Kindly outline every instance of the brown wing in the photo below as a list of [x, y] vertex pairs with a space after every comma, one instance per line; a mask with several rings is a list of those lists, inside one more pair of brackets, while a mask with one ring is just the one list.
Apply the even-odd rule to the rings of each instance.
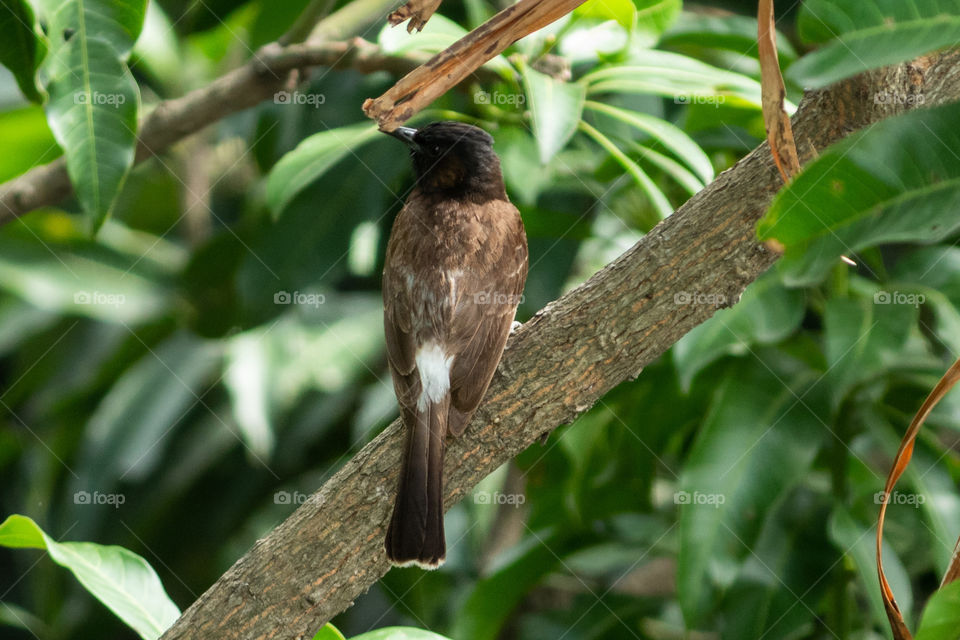
[[[502, 225], [504, 233], [491, 235], [505, 239], [504, 245], [484, 248], [491, 260], [484, 261], [486, 268], [481, 272], [465, 272], [457, 285], [457, 299], [450, 335], [456, 347], [457, 354], [451, 372], [451, 388], [452, 398], [447, 428], [454, 436], [462, 433], [483, 397], [499, 362], [511, 327], [527, 275], [528, 254], [524, 230], [518, 211], [508, 202], [497, 200], [500, 210], [490, 217], [490, 224]], [[486, 203], [484, 207], [491, 207], [494, 203]]]
[[413, 424], [413, 412], [420, 389], [420, 381], [415, 368], [415, 359], [416, 347], [411, 322], [412, 315], [409, 309], [409, 301], [400, 282], [396, 281], [396, 274], [391, 275], [391, 271], [386, 269], [382, 285], [382, 290], [384, 305], [384, 322], [387, 357], [393, 380], [396, 397], [402, 411], [405, 424]]

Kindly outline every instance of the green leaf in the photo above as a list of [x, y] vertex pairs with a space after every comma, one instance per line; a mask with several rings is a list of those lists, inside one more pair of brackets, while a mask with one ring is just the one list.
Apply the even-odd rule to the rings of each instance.
[[677, 570], [677, 585], [680, 604], [689, 627], [696, 626], [712, 610], [720, 590], [727, 586], [740, 559], [748, 555], [761, 526], [755, 515], [764, 513], [801, 479], [817, 454], [824, 431], [819, 419], [796, 398], [809, 383], [812, 372], [793, 376], [782, 382], [783, 373], [776, 373], [754, 363], [746, 363], [729, 370], [717, 392], [684, 467], [679, 490], [674, 497], [680, 511], [680, 548]]
[[960, 640], [960, 581], [955, 581], [937, 590], [926, 605], [915, 640]]
[[722, 605], [722, 639], [727, 640], [741, 640], [747, 638], [800, 638], [813, 636], [813, 625], [819, 616], [816, 608], [832, 585], [830, 580], [823, 578], [835, 567], [832, 549], [823, 529], [823, 501], [801, 487], [789, 493], [784, 501], [756, 517], [764, 519], [762, 528], [738, 572], [735, 582], [724, 594]]
[[538, 145], [541, 163], [546, 164], [562, 149], [575, 132], [581, 117], [586, 93], [584, 85], [580, 83], [563, 82], [525, 66], [523, 66], [523, 82], [533, 123], [533, 129]]
[[633, 127], [656, 140], [682, 160], [691, 168], [704, 183], [710, 183], [714, 178], [713, 166], [708, 156], [683, 130], [665, 120], [641, 113], [627, 110], [594, 101], [586, 101], [585, 107], [592, 110], [612, 117]]
[[631, 0], [588, 0], [574, 10], [573, 15], [579, 17], [606, 20], [614, 20], [627, 29], [632, 29], [636, 21], [636, 8]]
[[797, 20], [798, 33], [802, 41], [807, 44], [815, 44], [826, 43], [844, 35], [868, 29], [939, 16], [960, 15], [960, 0], [864, 0], [860, 2], [848, 2], [844, 0], [805, 0], [800, 9]]
[[97, 231], [109, 213], [134, 159], [139, 105], [139, 89], [125, 62], [142, 28], [147, 0], [129, 0], [118, 2], [103, 0], [62, 0], [51, 13], [51, 49], [43, 68], [49, 78], [47, 116], [56, 140], [64, 150], [69, 175], [81, 205], [90, 218], [92, 230]]
[[22, 109], [17, 109], [0, 113], [0, 138], [9, 149], [17, 149], [17, 153], [0, 154], [0, 182], [4, 182], [23, 173], [36, 166], [50, 162], [61, 154], [60, 150], [50, 130], [41, 107], [33, 105]]
[[[939, 15], [932, 17], [905, 22], [889, 23], [847, 33], [818, 50], [802, 57], [788, 69], [787, 78], [806, 88], [820, 88], [845, 78], [873, 69], [913, 59], [921, 55], [946, 47], [954, 46], [960, 38], [960, 16]], [[873, 99], [879, 99], [882, 94], [878, 92]]]
[[82, 542], [57, 542], [51, 538], [30, 518], [19, 515], [10, 515], [0, 526], [0, 545], [12, 548], [27, 548], [46, 549], [53, 561], [70, 570], [84, 587], [145, 640], [155, 640], [180, 616], [179, 610], [167, 595], [155, 571], [141, 556], [121, 547]]
[[312, 640], [346, 640], [340, 631], [329, 622], [314, 635]]
[[450, 640], [447, 637], [422, 629], [411, 627], [387, 627], [364, 633], [358, 636], [354, 636], [351, 640]]
[[[775, 273], [768, 273], [747, 287], [740, 300], [731, 308], [720, 310], [710, 319], [693, 329], [676, 343], [673, 348], [674, 359], [683, 388], [688, 390], [696, 374], [725, 355], [745, 355], [756, 345], [776, 343], [793, 333], [803, 319], [805, 308], [803, 291], [784, 287]], [[693, 295], [707, 292], [692, 292], [688, 302], [694, 302]]]
[[883, 284], [886, 292], [890, 296], [902, 294], [923, 296], [923, 304], [932, 309], [935, 317], [936, 338], [945, 344], [955, 353], [960, 353], [960, 269], [960, 249], [953, 246], [934, 246], [921, 248], [907, 255], [897, 263], [891, 273], [891, 281]]
[[680, 54], [662, 51], [644, 50], [632, 56], [629, 64], [606, 67], [586, 74], [581, 80], [587, 85], [588, 96], [602, 93], [651, 94], [674, 98], [680, 103], [712, 99], [717, 102], [738, 101], [759, 109], [761, 102], [759, 83], [744, 75], [721, 69]]
[[295, 196], [311, 183], [325, 173], [334, 165], [358, 147], [375, 138], [379, 134], [376, 125], [364, 122], [357, 124], [321, 132], [306, 138], [292, 151], [283, 156], [270, 173], [267, 180], [266, 194], [267, 202], [275, 216], [279, 216]]
[[637, 10], [635, 31], [645, 35], [654, 42], [682, 13], [682, 0], [633, 0]]
[[[828, 526], [829, 535], [841, 554], [851, 557], [860, 577], [859, 584], [861, 588], [866, 590], [868, 602], [875, 624], [883, 628], [887, 628], [888, 622], [881, 596], [876, 567], [876, 543], [875, 530], [854, 520], [851, 514], [841, 507], [834, 510], [829, 519]], [[883, 547], [884, 570], [904, 617], [909, 620], [913, 604], [912, 599], [911, 582], [905, 569], [896, 553], [885, 539]]]
[[840, 298], [828, 299], [824, 315], [825, 354], [827, 358], [828, 370], [825, 379], [835, 408], [839, 406], [843, 399], [856, 385], [887, 372], [899, 362], [909, 362], [903, 351], [911, 330], [917, 319], [918, 312], [915, 307], [904, 304], [878, 304], [871, 300]]
[[244, 332], [229, 339], [227, 343], [226, 363], [223, 381], [230, 397], [234, 418], [245, 441], [252, 451], [261, 458], [268, 458], [273, 450], [274, 442], [269, 376], [271, 376], [269, 347], [262, 332]]
[[631, 148], [638, 151], [640, 159], [649, 162], [660, 169], [676, 181], [682, 187], [692, 195], [703, 189], [705, 185], [692, 173], [680, 164], [667, 156], [647, 147], [631, 142]]
[[[660, 44], [665, 47], [706, 47], [731, 51], [741, 56], [758, 57], [757, 44], [758, 25], [756, 19], [752, 17], [732, 15], [719, 16], [688, 12], [683, 12], [673, 26], [663, 35]], [[783, 34], [778, 33], [777, 42], [778, 56], [782, 64], [788, 64], [797, 58], [797, 53]]]
[[662, 218], [668, 216], [673, 212], [673, 207], [662, 192], [638, 164], [631, 159], [603, 134], [585, 122], [581, 121], [579, 127], [588, 135], [604, 148], [629, 173], [633, 176], [637, 183], [649, 198], [654, 208]]
[[932, 242], [948, 236], [960, 227], [960, 219], [954, 214], [960, 204], [960, 161], [953, 150], [960, 148], [960, 104], [952, 104], [933, 109], [915, 111], [882, 122], [847, 138], [829, 149], [804, 169], [801, 174], [777, 194], [768, 212], [758, 223], [758, 235], [762, 240], [775, 239], [785, 246], [785, 255], [778, 265], [787, 284], [804, 285], [818, 282], [837, 262], [840, 256], [864, 247], [890, 242]]
[[43, 101], [43, 96], [37, 86], [36, 71], [46, 51], [45, 39], [36, 22], [32, 6], [25, 0], [6, 0], [0, 4], [0, 63], [8, 68], [13, 74], [21, 91], [30, 100], [38, 103]]
[[565, 534], [561, 532], [551, 533], [531, 533], [519, 548], [511, 550], [511, 558], [490, 575], [478, 581], [462, 606], [458, 609], [453, 624], [452, 637], [457, 638], [469, 638], [473, 640], [492, 640], [499, 637], [503, 626], [523, 597], [561, 562], [560, 558], [568, 552]]

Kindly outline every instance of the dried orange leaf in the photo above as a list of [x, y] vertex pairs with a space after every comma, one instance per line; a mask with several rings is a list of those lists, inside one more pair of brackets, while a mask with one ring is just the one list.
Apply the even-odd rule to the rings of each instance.
[[785, 100], [785, 88], [779, 65], [776, 43], [776, 33], [774, 19], [773, 0], [760, 0], [758, 12], [758, 51], [761, 70], [762, 105], [763, 115], [770, 149], [777, 167], [785, 182], [800, 171], [799, 159], [789, 116], [784, 106]]
[[[915, 440], [923, 424], [932, 410], [946, 394], [960, 379], [960, 359], [958, 359], [943, 376], [925, 400], [911, 422], [900, 444], [884, 488], [885, 496], [889, 497], [896, 483], [906, 469], [911, 458]], [[883, 570], [882, 552], [883, 529], [886, 511], [889, 500], [884, 500], [881, 504], [878, 519], [876, 543], [877, 567], [883, 602], [895, 640], [911, 640], [912, 636], [907, 628], [901, 612]], [[956, 553], [943, 582], [948, 582], [947, 577], [956, 578], [958, 574]]]

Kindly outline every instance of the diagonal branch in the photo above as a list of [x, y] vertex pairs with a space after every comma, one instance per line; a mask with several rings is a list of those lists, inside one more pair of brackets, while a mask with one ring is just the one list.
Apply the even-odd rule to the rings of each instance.
[[[478, 481], [560, 424], [569, 423], [615, 385], [636, 375], [691, 329], [711, 316], [717, 309], [706, 305], [679, 305], [680, 293], [716, 293], [732, 301], [777, 259], [775, 254], [756, 242], [754, 227], [781, 183], [766, 142], [698, 194], [633, 247], [585, 283], [543, 309], [513, 335], [486, 399], [462, 438], [450, 442], [445, 463], [447, 507], [462, 499]], [[162, 640], [224, 638], [305, 638], [349, 605], [389, 570], [381, 547], [402, 450], [400, 426], [396, 422], [366, 446], [298, 510], [251, 549], [183, 614]], [[960, 52], [954, 51], [869, 73], [804, 97], [793, 123], [801, 154], [807, 156], [857, 130], [918, 104], [932, 106], [960, 99]], [[903, 97], [923, 94], [924, 100], [889, 100], [880, 105], [870, 98], [880, 89]]]

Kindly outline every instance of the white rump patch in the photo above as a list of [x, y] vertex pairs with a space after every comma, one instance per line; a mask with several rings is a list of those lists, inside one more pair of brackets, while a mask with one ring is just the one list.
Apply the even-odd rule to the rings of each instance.
[[439, 402], [448, 392], [450, 383], [450, 372], [453, 356], [447, 356], [442, 347], [435, 342], [429, 342], [418, 349], [414, 359], [419, 373], [422, 391], [417, 403], [418, 410], [422, 411], [426, 409], [428, 402], [433, 403]]

